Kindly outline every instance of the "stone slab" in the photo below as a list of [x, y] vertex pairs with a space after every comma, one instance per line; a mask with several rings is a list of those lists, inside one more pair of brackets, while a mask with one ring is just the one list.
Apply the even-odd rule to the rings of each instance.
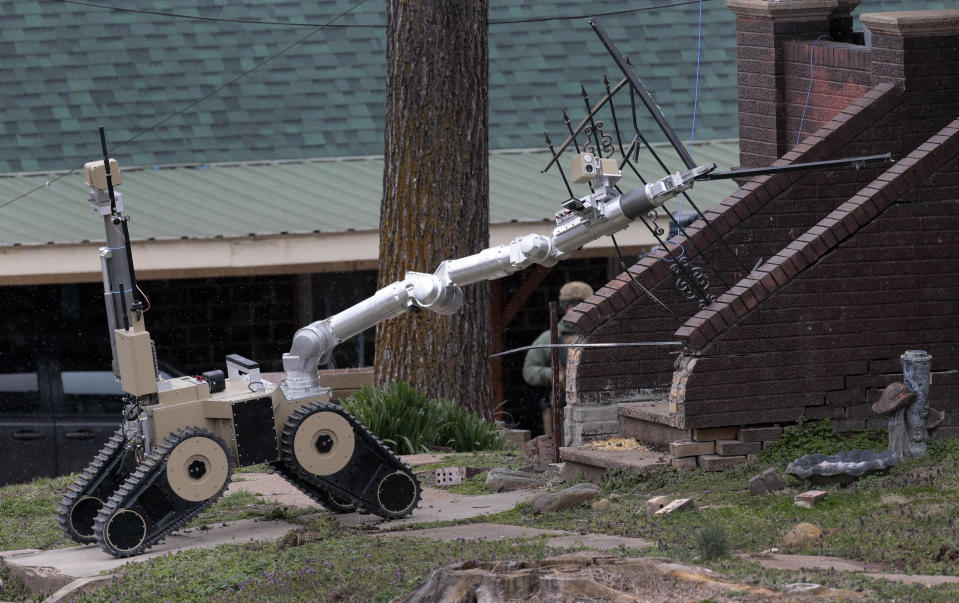
[[811, 569], [830, 570], [846, 572], [864, 572], [870, 570], [867, 564], [835, 557], [807, 555], [788, 555], [772, 553], [754, 555], [744, 554], [744, 558], [758, 561], [762, 567], [769, 569], [796, 570], [807, 568]]
[[603, 404], [601, 405], [569, 405], [565, 414], [566, 420], [577, 422], [591, 422], [614, 421], [618, 422], [619, 412], [619, 406], [615, 404]]
[[[462, 519], [509, 510], [521, 502], [527, 502], [542, 491], [538, 489], [496, 493], [475, 496], [459, 495], [445, 490], [424, 486], [420, 503], [410, 516], [396, 520], [386, 521], [376, 515], [356, 513], [338, 514], [337, 519], [347, 525], [360, 525], [380, 523], [381, 529], [389, 529], [393, 526], [435, 521]], [[301, 508], [311, 508], [321, 512], [322, 507], [297, 490], [277, 474], [247, 473], [238, 475], [245, 481], [231, 483], [228, 492], [245, 491], [260, 493], [266, 501]]]
[[664, 516], [677, 511], [686, 510], [690, 510], [694, 508], [691, 498], [682, 498], [673, 501], [654, 512], [654, 516]]
[[740, 555], [744, 558], [757, 561], [763, 568], [795, 571], [805, 569], [830, 570], [844, 572], [860, 572], [870, 577], [905, 583], [913, 583], [931, 586], [942, 584], [959, 584], [959, 576], [929, 575], [916, 575], [884, 572], [879, 568], [865, 563], [833, 557], [806, 555], [791, 555], [767, 553], [750, 555], [751, 554]]
[[761, 442], [746, 442], [739, 440], [716, 440], [716, 454], [723, 456], [732, 456], [752, 454], [761, 450], [762, 446]]
[[603, 450], [593, 449], [586, 447], [560, 447], [560, 458], [567, 462], [573, 462], [604, 469], [625, 469], [643, 472], [651, 470], [661, 470], [666, 467], [667, 461], [663, 454], [658, 452], [638, 449], [624, 450]]
[[671, 442], [669, 445], [670, 454], [675, 457], [685, 457], [703, 455], [712, 455], [715, 451], [715, 441], [699, 442], [690, 440]]
[[812, 490], [797, 494], [794, 498], [794, 505], [805, 508], [812, 508], [824, 499], [828, 492], [817, 490]]
[[29, 570], [51, 568], [60, 576], [69, 577], [69, 581], [80, 578], [96, 576], [104, 572], [110, 572], [128, 563], [140, 563], [158, 556], [195, 548], [212, 548], [225, 544], [259, 541], [269, 541], [278, 539], [297, 526], [283, 521], [241, 520], [224, 524], [216, 524], [205, 529], [181, 530], [166, 537], [165, 541], [153, 547], [144, 554], [124, 559], [117, 559], [102, 551], [97, 545], [89, 545], [47, 550], [7, 557], [7, 553], [0, 553], [9, 565]]
[[647, 421], [626, 415], [620, 414], [623, 436], [634, 438], [640, 441], [667, 446], [672, 441], [688, 439], [689, 431]]
[[740, 429], [739, 439], [746, 442], [761, 442], [778, 440], [782, 434], [782, 427], [744, 427]]
[[679, 471], [690, 471], [695, 470], [698, 466], [697, 457], [693, 456], [688, 457], [675, 457], [670, 460], [670, 464]]
[[512, 509], [521, 502], [528, 502], [544, 491], [541, 489], [521, 490], [472, 496], [455, 494], [444, 490], [424, 487], [422, 497], [419, 505], [412, 514], [404, 518], [386, 521], [373, 514], [350, 513], [334, 515], [344, 525], [374, 525], [381, 530], [388, 530], [398, 526], [438, 521], [457, 520], [498, 513]]
[[698, 456], [698, 463], [701, 468], [710, 471], [718, 471], [733, 466], [744, 464], [747, 460], [745, 456], [720, 456], [712, 454], [706, 454]]
[[624, 417], [655, 423], [685, 431], [685, 416], [670, 412], [670, 407], [668, 401], [663, 399], [636, 402], [623, 402], [619, 404], [619, 414]]
[[692, 440], [701, 442], [713, 440], [734, 440], [737, 436], [738, 427], [733, 426], [731, 427], [697, 428], [692, 430]]
[[936, 10], [923, 10], [877, 13], [863, 13], [860, 17], [861, 22], [874, 33], [889, 34], [903, 36], [917, 36], [933, 34], [952, 34], [959, 33], [959, 9], [938, 9]]
[[582, 546], [594, 550], [611, 550], [619, 547], [634, 548], [646, 548], [655, 546], [655, 543], [642, 539], [598, 534], [578, 534], [561, 530], [549, 530], [493, 523], [481, 523], [423, 529], [385, 532], [380, 536], [387, 537], [409, 537], [428, 538], [443, 541], [470, 540], [495, 541], [510, 538], [534, 538], [542, 536], [553, 536], [546, 541], [548, 546], [559, 548]]

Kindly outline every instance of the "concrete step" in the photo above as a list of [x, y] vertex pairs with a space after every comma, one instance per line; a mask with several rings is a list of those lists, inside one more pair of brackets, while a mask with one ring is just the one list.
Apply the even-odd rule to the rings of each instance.
[[561, 461], [565, 462], [563, 476], [568, 478], [583, 477], [590, 480], [598, 479], [609, 471], [615, 469], [623, 469], [643, 474], [653, 471], [661, 471], [669, 464], [669, 458], [665, 453], [648, 450], [642, 448], [623, 450], [610, 450], [587, 446], [581, 447], [563, 447], [559, 448]]
[[683, 428], [682, 417], [669, 414], [668, 400], [663, 399], [629, 403], [620, 403], [619, 408], [619, 414], [624, 436], [635, 438], [641, 441], [665, 446], [674, 441], [690, 439], [690, 430]]
[[46, 600], [55, 601], [98, 580], [101, 573], [110, 572], [127, 563], [140, 563], [159, 556], [195, 548], [211, 548], [224, 544], [257, 541], [278, 540], [297, 525], [282, 521], [258, 520], [239, 520], [228, 523], [181, 530], [167, 536], [163, 542], [151, 548], [148, 552], [131, 558], [117, 559], [104, 552], [96, 545], [77, 546], [43, 551], [32, 549], [28, 550], [0, 552], [0, 556], [14, 574], [23, 579], [27, 587], [34, 593], [52, 593]]

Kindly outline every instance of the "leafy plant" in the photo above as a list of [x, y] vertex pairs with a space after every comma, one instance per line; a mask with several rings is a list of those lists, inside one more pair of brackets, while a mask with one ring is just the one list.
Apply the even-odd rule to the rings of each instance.
[[394, 382], [385, 388], [367, 387], [342, 402], [343, 406], [365, 425], [369, 430], [398, 454], [411, 454], [427, 451], [430, 446], [448, 446], [459, 452], [478, 450], [502, 449], [505, 445], [502, 436], [495, 426], [464, 409], [451, 400], [432, 400], [406, 382]]
[[697, 536], [697, 545], [702, 559], [707, 560], [715, 559], [727, 556], [730, 548], [729, 539], [725, 524], [719, 521], [713, 521], [703, 525]]
[[859, 448], [881, 451], [887, 447], [888, 440], [886, 430], [862, 432], [846, 435], [840, 434], [828, 419], [820, 421], [808, 421], [801, 418], [798, 423], [785, 428], [780, 439], [759, 454], [758, 459], [761, 464], [774, 464], [784, 466], [790, 462], [805, 455], [817, 453], [828, 455]]
[[605, 494], [618, 493], [627, 493], [635, 491], [642, 484], [647, 481], [647, 476], [634, 470], [616, 468], [608, 471], [601, 479], [601, 486]]
[[455, 452], [466, 452], [476, 450], [499, 450], [504, 448], [505, 443], [501, 433], [496, 427], [460, 406], [455, 401], [447, 399], [440, 399], [432, 402], [439, 414], [441, 423], [439, 438], [440, 445], [452, 447]]

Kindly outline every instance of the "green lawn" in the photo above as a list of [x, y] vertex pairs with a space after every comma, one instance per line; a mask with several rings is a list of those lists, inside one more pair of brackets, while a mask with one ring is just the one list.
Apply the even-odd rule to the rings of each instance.
[[[959, 439], [934, 442], [928, 457], [899, 466], [884, 475], [865, 478], [850, 486], [830, 488], [826, 499], [812, 510], [794, 506], [792, 498], [806, 486], [788, 478], [786, 491], [758, 497], [748, 493], [748, 478], [771, 465], [782, 471], [785, 461], [800, 452], [828, 452], [855, 447], [884, 447], [884, 434], [863, 434], [852, 440], [839, 438], [822, 426], [805, 425], [749, 465], [714, 473], [665, 471], [645, 479], [618, 472], [603, 482], [606, 493], [618, 493], [621, 509], [599, 513], [585, 505], [556, 513], [537, 516], [527, 504], [497, 515], [473, 520], [646, 538], [657, 546], [642, 550], [619, 550], [619, 555], [668, 557], [709, 567], [738, 582], [778, 588], [793, 582], [817, 582], [831, 587], [863, 591], [867, 600], [959, 600], [959, 586], [907, 586], [851, 573], [764, 571], [757, 562], [729, 555], [710, 560], [702, 559], [698, 537], [703, 525], [722, 526], [733, 552], [759, 552], [776, 546], [784, 553], [831, 555], [859, 561], [894, 572], [959, 575], [959, 562], [939, 553], [959, 549]], [[238, 494], [225, 498], [197, 520], [200, 524], [246, 517], [282, 517], [300, 526], [280, 542], [233, 545], [169, 555], [125, 567], [109, 585], [77, 599], [85, 601], [330, 600], [385, 601], [413, 590], [433, 569], [458, 560], [538, 559], [562, 551], [550, 550], [540, 538], [487, 543], [460, 542], [444, 543], [412, 538], [383, 539], [367, 529], [341, 527], [329, 514], [306, 519], [301, 511], [274, 508], [252, 494]], [[56, 501], [70, 481], [67, 477], [0, 489], [0, 549], [67, 547], [55, 524]], [[692, 497], [698, 509], [651, 520], [644, 513], [644, 500], [658, 494]], [[514, 451], [455, 456], [443, 463], [478, 467], [519, 466], [523, 461]], [[822, 541], [789, 548], [780, 545], [782, 535], [800, 521], [813, 522], [825, 532]], [[465, 489], [477, 491], [481, 480], [475, 477]], [[16, 591], [0, 590], [0, 599], [16, 597]]]

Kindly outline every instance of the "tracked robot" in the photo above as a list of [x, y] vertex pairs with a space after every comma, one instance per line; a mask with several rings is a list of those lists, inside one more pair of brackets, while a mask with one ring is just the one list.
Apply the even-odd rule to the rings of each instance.
[[121, 193], [113, 189], [123, 181], [116, 161], [108, 158], [104, 144], [104, 159], [84, 166], [93, 212], [103, 218], [107, 241], [100, 254], [114, 371], [125, 393], [124, 421], [61, 500], [57, 521], [68, 536], [79, 543], [96, 543], [115, 558], [140, 554], [198, 515], [225, 491], [235, 468], [264, 463], [315, 501], [338, 513], [362, 509], [389, 519], [410, 515], [420, 501], [421, 487], [412, 471], [350, 414], [330, 401], [330, 389], [321, 383], [317, 367], [327, 362], [336, 345], [381, 322], [421, 307], [448, 316], [463, 305], [461, 286], [501, 278], [535, 264], [550, 266], [591, 241], [627, 228], [631, 221], [691, 187], [696, 179], [716, 168], [713, 163], [671, 175], [622, 195], [614, 188], [621, 175], [617, 161], [587, 153], [576, 154], [572, 163], [573, 181], [592, 184], [592, 194], [567, 201], [555, 215], [556, 226], [550, 235], [529, 234], [465, 257], [442, 262], [433, 274], [408, 272], [404, 279], [382, 288], [371, 297], [339, 313], [299, 329], [282, 361], [287, 377], [279, 384], [262, 379], [257, 363], [238, 355], [227, 355], [225, 369], [211, 370], [196, 377], [160, 378], [153, 343], [144, 321], [144, 307], [137, 287]]

